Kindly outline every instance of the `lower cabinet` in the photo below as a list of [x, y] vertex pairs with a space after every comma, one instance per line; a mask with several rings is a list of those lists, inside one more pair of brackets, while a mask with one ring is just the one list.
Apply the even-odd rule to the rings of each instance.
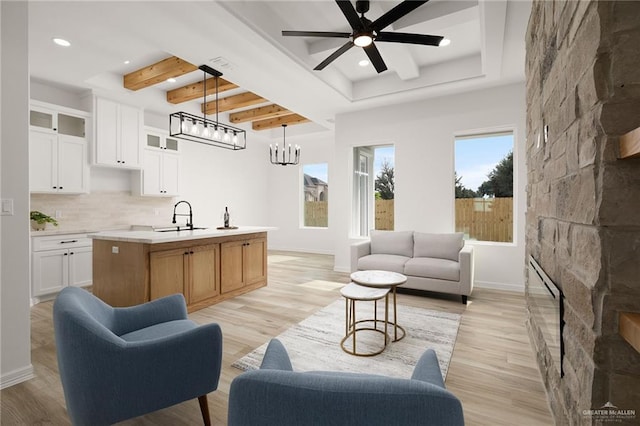
[[150, 256], [150, 300], [177, 293], [183, 293], [188, 304], [196, 303], [220, 295], [220, 288], [218, 274], [219, 243], [206, 245], [152, 252]]
[[256, 238], [247, 240], [229, 242], [221, 244], [221, 273], [222, 293], [227, 293], [266, 280], [267, 270], [266, 264], [267, 248], [266, 238]]
[[55, 294], [67, 286], [87, 286], [92, 284], [92, 251], [91, 240], [87, 238], [86, 234], [70, 234], [53, 236], [33, 237], [32, 242], [32, 296], [41, 296]]

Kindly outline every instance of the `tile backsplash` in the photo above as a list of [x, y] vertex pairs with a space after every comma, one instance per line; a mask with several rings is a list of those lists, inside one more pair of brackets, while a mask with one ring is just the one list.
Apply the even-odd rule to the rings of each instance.
[[[161, 225], [170, 223], [173, 211], [174, 198], [167, 198], [132, 196], [129, 191], [96, 191], [89, 194], [71, 195], [43, 194], [31, 194], [31, 203], [30, 210], [37, 210], [56, 218], [56, 211], [59, 215], [57, 231], [94, 231], [127, 227], [131, 225]], [[49, 225], [48, 230], [55, 229]]]

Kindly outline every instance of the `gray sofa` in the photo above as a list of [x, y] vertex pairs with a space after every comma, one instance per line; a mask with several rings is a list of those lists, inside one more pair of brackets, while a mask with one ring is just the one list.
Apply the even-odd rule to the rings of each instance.
[[236, 377], [232, 382], [229, 395], [228, 426], [251, 426], [258, 425], [291, 426], [310, 425], [319, 426], [358, 425], [379, 426], [398, 425], [409, 426], [413, 425], [464, 426], [464, 416], [460, 400], [445, 388], [435, 351], [427, 349], [416, 365], [411, 378], [396, 378], [370, 374], [320, 371], [308, 372], [294, 372], [285, 347], [276, 339], [272, 339], [268, 345], [260, 370], [246, 372]]
[[409, 231], [371, 231], [370, 240], [356, 243], [351, 246], [351, 271], [366, 270], [383, 270], [401, 273], [407, 276], [407, 282], [400, 287], [461, 295], [463, 304], [467, 304], [467, 297], [472, 293], [474, 278], [474, 262], [473, 247], [464, 244], [463, 233], [434, 234]]

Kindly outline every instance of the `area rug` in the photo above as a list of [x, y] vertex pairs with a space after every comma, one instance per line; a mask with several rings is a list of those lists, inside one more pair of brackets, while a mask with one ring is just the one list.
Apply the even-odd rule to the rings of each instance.
[[[381, 354], [370, 357], [359, 357], [345, 353], [339, 345], [345, 331], [345, 300], [337, 300], [276, 337], [287, 347], [294, 371], [312, 371], [317, 370], [371, 373], [400, 378], [410, 378], [417, 361], [427, 348], [434, 349], [438, 357], [443, 377], [445, 379], [455, 343], [461, 316], [455, 313], [441, 312], [398, 304], [398, 323], [404, 327], [407, 334], [405, 338], [396, 342], [390, 342]], [[245, 371], [259, 368], [268, 342], [235, 362], [231, 366]], [[357, 336], [357, 351], [365, 351], [381, 347], [383, 334], [372, 332], [363, 332]], [[373, 314], [373, 302], [358, 302], [358, 319], [371, 318]], [[383, 318], [382, 303], [378, 303], [378, 318]]]

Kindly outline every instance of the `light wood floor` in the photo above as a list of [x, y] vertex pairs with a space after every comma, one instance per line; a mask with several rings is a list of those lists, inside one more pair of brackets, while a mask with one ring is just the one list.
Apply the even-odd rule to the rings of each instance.
[[[461, 399], [467, 425], [553, 425], [546, 398], [524, 324], [525, 317], [524, 298], [519, 294], [476, 288], [466, 307], [460, 303], [459, 297], [431, 294], [427, 297], [404, 294], [398, 294], [399, 303], [462, 314], [462, 319], [446, 382], [446, 387]], [[234, 361], [331, 302], [340, 298], [339, 289], [330, 283], [348, 283], [348, 274], [333, 272], [333, 256], [283, 252], [269, 252], [269, 285], [264, 288], [191, 314], [193, 320], [200, 323], [216, 321], [222, 326], [224, 340], [222, 374], [218, 390], [209, 395], [209, 403], [213, 424], [226, 425], [228, 393], [231, 380], [242, 372], [230, 366]], [[2, 425], [68, 425], [62, 390], [58, 375], [51, 315], [53, 302], [44, 302], [32, 307], [32, 361], [37, 378], [0, 391]], [[197, 400], [193, 400], [138, 418], [121, 423], [121, 425], [197, 425], [202, 423]]]

